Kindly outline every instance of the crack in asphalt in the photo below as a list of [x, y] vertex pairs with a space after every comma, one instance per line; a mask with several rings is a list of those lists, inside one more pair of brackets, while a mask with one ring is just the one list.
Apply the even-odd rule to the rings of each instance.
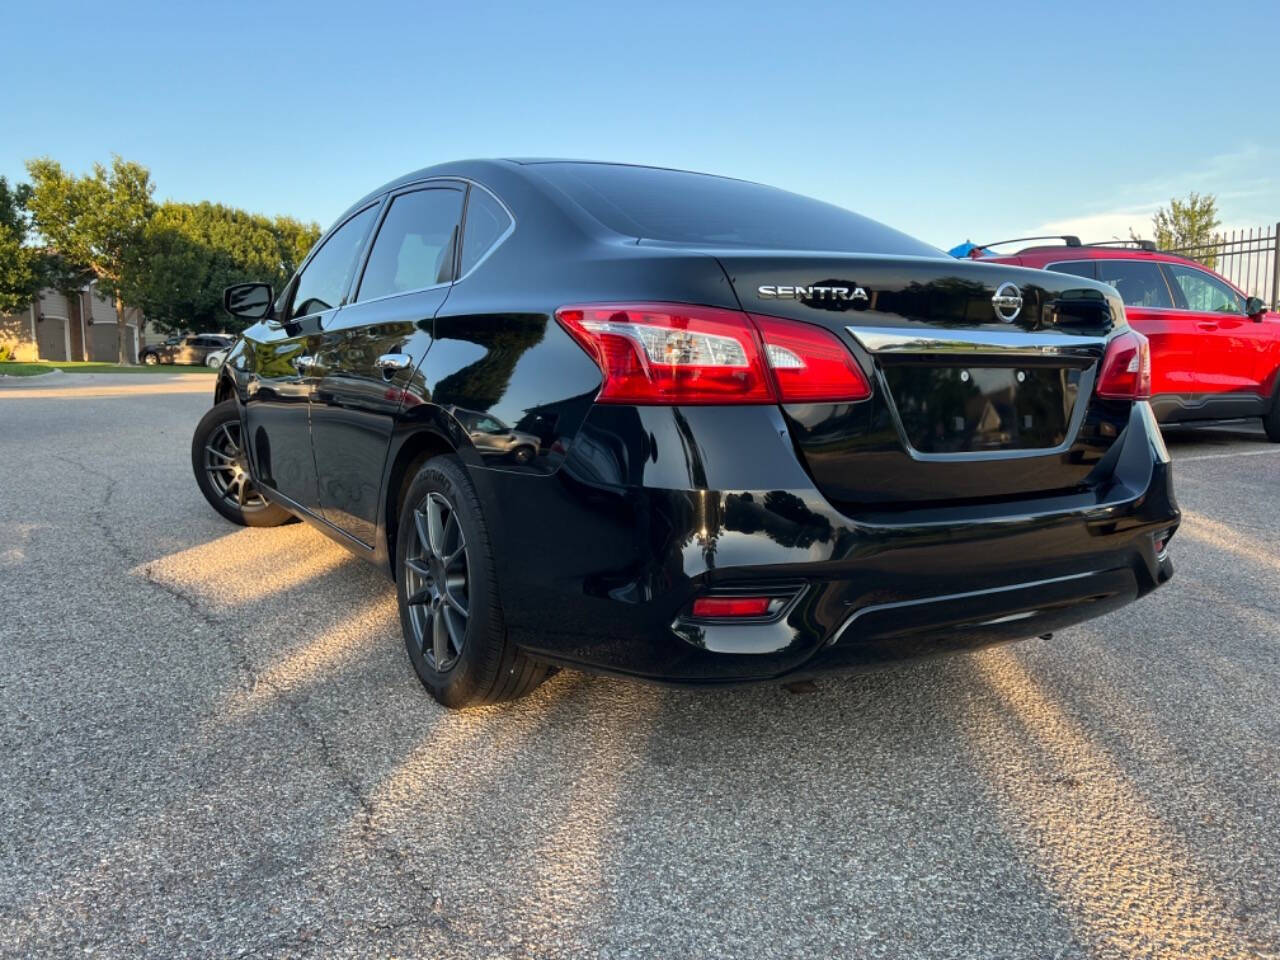
[[[365, 794], [357, 778], [342, 765], [323, 730], [313, 722], [302, 702], [285, 687], [266, 678], [255, 665], [241, 639], [231, 630], [232, 620], [222, 618], [205, 608], [198, 597], [156, 577], [152, 565], [128, 549], [108, 519], [108, 509], [119, 486], [119, 479], [69, 457], [53, 455], [53, 457], [105, 482], [104, 492], [97, 506], [89, 515], [89, 522], [98, 529], [109, 548], [131, 567], [142, 565], [145, 582], [183, 605], [221, 640], [231, 654], [233, 666], [247, 679], [247, 693], [252, 694], [261, 686], [286, 705], [287, 712], [299, 730], [313, 741], [323, 765], [359, 808], [359, 827], [355, 838], [370, 852], [383, 858], [392, 868], [396, 876], [417, 888], [430, 904], [437, 898], [432, 888], [417, 876], [405, 851], [374, 824], [376, 804]], [[423, 918], [410, 914], [403, 923], [369, 925], [369, 930], [393, 930], [417, 924], [439, 922], [439, 918]], [[254, 950], [236, 956], [251, 956], [271, 947], [260, 946]]]

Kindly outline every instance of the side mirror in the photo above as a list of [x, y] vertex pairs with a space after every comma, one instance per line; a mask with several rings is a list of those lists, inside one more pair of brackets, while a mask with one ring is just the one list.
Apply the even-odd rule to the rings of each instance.
[[1251, 296], [1246, 300], [1245, 310], [1246, 314], [1252, 319], [1257, 322], [1261, 321], [1266, 310], [1266, 305], [1259, 297]]
[[223, 305], [227, 312], [233, 316], [250, 321], [257, 321], [265, 319], [270, 315], [273, 301], [273, 289], [269, 283], [242, 283], [227, 287], [224, 291]]

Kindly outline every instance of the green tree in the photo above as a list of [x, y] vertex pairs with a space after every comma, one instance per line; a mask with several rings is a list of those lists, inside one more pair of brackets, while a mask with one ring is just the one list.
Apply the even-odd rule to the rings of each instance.
[[285, 218], [271, 219], [226, 206], [206, 202], [195, 204], [167, 202], [157, 208], [146, 229], [149, 270], [139, 296], [150, 320], [169, 330], [188, 329], [202, 333], [244, 326], [221, 310], [223, 289], [230, 284], [253, 280], [269, 282], [279, 290], [319, 235], [319, 226]]
[[30, 193], [29, 184], [10, 185], [5, 177], [0, 176], [0, 314], [12, 313], [23, 308], [32, 301], [40, 287], [39, 255], [29, 244], [30, 216], [26, 208]]
[[296, 268], [319, 239], [321, 234], [320, 226], [314, 222], [303, 222], [287, 216], [278, 216], [272, 221], [273, 229], [278, 237], [280, 262], [288, 268], [284, 270], [282, 283], [291, 277]]
[[113, 299], [117, 315], [119, 363], [127, 363], [125, 304], [139, 305], [149, 268], [147, 260], [147, 228], [155, 207], [152, 198], [153, 188], [147, 168], [114, 156], [109, 168], [97, 163], [90, 174], [80, 177], [68, 173], [56, 162], [46, 157], [28, 162], [27, 167], [32, 183], [28, 204], [36, 228], [64, 263], [86, 270], [97, 282], [100, 293]]
[[1217, 230], [1221, 223], [1216, 207], [1215, 195], [1191, 192], [1185, 200], [1171, 199], [1168, 208], [1161, 206], [1152, 218], [1155, 244], [1162, 250], [1188, 250], [1188, 256], [1211, 268], [1215, 267], [1216, 255], [1210, 250], [1198, 249], [1214, 242]]

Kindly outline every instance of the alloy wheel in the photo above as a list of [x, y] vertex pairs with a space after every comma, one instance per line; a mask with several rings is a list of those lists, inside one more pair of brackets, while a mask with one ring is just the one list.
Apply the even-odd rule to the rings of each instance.
[[464, 535], [455, 509], [441, 493], [431, 492], [412, 513], [413, 528], [405, 556], [404, 569], [406, 597], [416, 645], [426, 665], [437, 672], [447, 671], [456, 663], [465, 643], [468, 618], [469, 565]]
[[238, 421], [228, 420], [219, 425], [205, 446], [205, 470], [214, 489], [223, 499], [247, 513], [264, 509], [267, 505], [265, 498], [258, 492], [251, 479], [247, 457], [241, 439], [241, 426]]

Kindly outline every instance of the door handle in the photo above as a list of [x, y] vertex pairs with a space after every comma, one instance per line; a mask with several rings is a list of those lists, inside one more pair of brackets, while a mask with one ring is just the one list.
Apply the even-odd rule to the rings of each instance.
[[1217, 330], [1219, 326], [1217, 322], [1209, 321], [1199, 321], [1197, 324], [1198, 328], [1202, 330], [1209, 331]]
[[311, 370], [317, 362], [315, 356], [304, 355], [293, 358], [292, 363], [295, 368], [300, 372], [306, 372]]
[[384, 372], [389, 372], [400, 371], [408, 368], [412, 361], [411, 355], [400, 353], [389, 353], [379, 356], [375, 361], [375, 367]]

